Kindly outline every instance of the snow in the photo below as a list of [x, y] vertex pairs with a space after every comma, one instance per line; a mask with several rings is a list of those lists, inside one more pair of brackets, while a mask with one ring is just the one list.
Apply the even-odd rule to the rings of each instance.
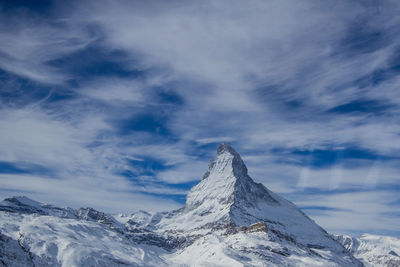
[[201, 182], [189, 191], [186, 206], [172, 212], [152, 213], [141, 211], [128, 215], [119, 215], [113, 216], [90, 208], [72, 209], [43, 204], [24, 197], [13, 197], [0, 202], [0, 262], [24, 266], [267, 266], [361, 266], [360, 262], [353, 257], [350, 250], [346, 251], [342, 246], [302, 212], [292, 203], [272, 192], [261, 184], [256, 183], [248, 176], [246, 167], [240, 156], [232, 147], [224, 143], [219, 146], [216, 157], [211, 163]]
[[28, 198], [24, 196], [16, 196], [14, 197], [5, 199], [0, 202], [0, 210], [16, 212], [29, 213], [33, 213], [45, 215], [49, 215], [58, 217], [69, 218], [75, 218], [74, 210], [70, 208], [66, 207], [64, 208], [51, 205], [47, 204], [43, 204]]
[[334, 238], [340, 242], [343, 246], [357, 258], [363, 262], [365, 266], [375, 266], [379, 267], [396, 266], [400, 266], [400, 239], [394, 237], [374, 235], [370, 234], [364, 234], [359, 238], [357, 238], [344, 235], [334, 235]]
[[190, 246], [165, 258], [173, 266], [179, 265], [188, 266], [352, 266], [350, 263], [339, 258], [332, 259], [331, 255], [321, 256], [316, 253], [312, 254], [305, 251], [292, 244], [274, 242], [268, 239], [265, 233], [255, 233], [247, 234], [243, 232], [227, 236], [222, 236], [218, 234], [213, 234], [207, 235], [197, 240]]
[[162, 218], [157, 228], [190, 231], [200, 228], [215, 222], [224, 223], [232, 223], [238, 226], [247, 226], [261, 221], [266, 222], [268, 228], [278, 231], [304, 245], [321, 246], [338, 251], [342, 250], [341, 246], [336, 242], [320, 227], [303, 213], [292, 203], [275, 194], [260, 184], [255, 183], [247, 174], [247, 169], [239, 154], [226, 144], [220, 144], [217, 157], [211, 162], [208, 170], [202, 181], [188, 193], [187, 202], [183, 210], [175, 215], [167, 218]]
[[[27, 206], [31, 206], [37, 208], [41, 208], [41, 203], [38, 202], [28, 198], [24, 196], [17, 196], [13, 198], [13, 199], [22, 204]], [[12, 204], [15, 208], [16, 204], [13, 203]], [[7, 201], [6, 199], [5, 201]]]
[[38, 216], [34, 214], [22, 214], [0, 213], [0, 229], [2, 229], [2, 235], [6, 236], [15, 240], [21, 245], [20, 258], [24, 258], [23, 248], [29, 250], [30, 257], [35, 266], [108, 266], [131, 265], [165, 266], [166, 264], [160, 257], [165, 251], [158, 247], [136, 244], [132, 242], [123, 235], [97, 222], [84, 221], [73, 219], [68, 219], [49, 216]]

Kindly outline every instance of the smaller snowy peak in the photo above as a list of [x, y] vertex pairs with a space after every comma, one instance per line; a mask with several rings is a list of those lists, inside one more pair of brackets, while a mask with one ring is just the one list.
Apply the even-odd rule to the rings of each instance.
[[96, 210], [92, 208], [84, 208], [74, 209], [67, 207], [58, 207], [53, 205], [41, 203], [24, 196], [14, 196], [16, 197], [7, 198], [0, 202], [0, 211], [4, 211], [13, 213], [28, 214], [34, 214], [48, 216], [52, 216], [62, 218], [75, 219], [96, 222], [107, 225], [112, 228], [119, 229], [123, 228], [123, 224], [117, 221], [114, 217], [110, 215]]
[[148, 232], [155, 222], [152, 220], [156, 220], [157, 222], [160, 220], [157, 220], [157, 216], [162, 216], [160, 215], [164, 213], [156, 213], [139, 210], [139, 211], [129, 214], [121, 215], [123, 214], [115, 215], [114, 217], [119, 223], [125, 226], [128, 231], [133, 232]]
[[64, 207], [59, 207], [48, 204], [44, 204], [31, 199], [25, 196], [15, 196], [13, 197], [7, 198], [0, 202], [0, 211], [4, 211], [8, 212], [24, 214], [33, 214], [54, 216], [62, 218], [75, 218], [74, 210], [72, 208]]
[[78, 219], [83, 220], [97, 222], [110, 226], [112, 228], [118, 229], [123, 228], [123, 225], [112, 216], [108, 214], [98, 211], [92, 208], [88, 207], [89, 208], [82, 208], [78, 209], [75, 211], [75, 215]]
[[379, 267], [388, 266], [400, 266], [400, 239], [393, 237], [368, 234], [364, 234], [358, 238], [345, 235], [333, 235], [333, 238], [343, 245], [346, 250], [352, 253], [355, 257], [359, 259], [363, 262], [365, 266], [375, 266]]
[[24, 196], [15, 196], [13, 197], [7, 198], [0, 202], [0, 210], [3, 211], [32, 214], [33, 213], [44, 214], [42, 215], [47, 214], [45, 210], [43, 209], [42, 204], [38, 202], [28, 198]]
[[18, 205], [23, 205], [36, 207], [40, 207], [41, 203], [31, 199], [25, 196], [15, 196], [13, 197], [4, 199], [4, 201], [11, 203], [14, 203]]
[[133, 225], [140, 227], [143, 227], [148, 225], [151, 221], [153, 214], [150, 213], [142, 210], [136, 212], [131, 215], [129, 220], [127, 222], [128, 224]]
[[360, 245], [360, 241], [357, 238], [346, 235], [332, 235], [333, 238], [343, 245], [346, 250], [352, 253], [354, 253], [358, 249]]
[[120, 228], [121, 224], [112, 216], [102, 212], [96, 210], [92, 208], [83, 208], [75, 209], [67, 207], [58, 207], [53, 205], [41, 203], [24, 196], [17, 196], [13, 197], [7, 198], [0, 202], [0, 211], [4, 211], [13, 213], [28, 214], [33, 214], [51, 216], [62, 218], [79, 219], [79, 220], [94, 221], [111, 226], [116, 228]]

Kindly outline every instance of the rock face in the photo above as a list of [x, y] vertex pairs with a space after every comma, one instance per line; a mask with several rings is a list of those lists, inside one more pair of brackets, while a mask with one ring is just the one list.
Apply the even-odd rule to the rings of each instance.
[[227, 225], [233, 225], [237, 227], [263, 222], [267, 225], [267, 228], [277, 236], [294, 240], [298, 243], [306, 246], [326, 248], [341, 251], [342, 247], [332, 239], [330, 235], [302, 212], [293, 204], [267, 189], [264, 185], [254, 182], [248, 175], [246, 166], [238, 153], [228, 144], [222, 143], [218, 148], [216, 158], [212, 160], [201, 182], [189, 191], [185, 207], [174, 214], [163, 218], [157, 225], [159, 229], [166, 229], [181, 230], [186, 232], [198, 229]]
[[[238, 226], [255, 222], [260, 220], [260, 214], [248, 213], [252, 210], [257, 210], [260, 206], [267, 205], [273, 207], [281, 206], [280, 204], [263, 185], [255, 183], [247, 174], [247, 169], [239, 154], [228, 145], [224, 143], [218, 147], [216, 158], [212, 160], [207, 171], [203, 177], [202, 181], [189, 192], [184, 212], [191, 214], [194, 220], [197, 220], [196, 216], [203, 216], [202, 223], [204, 223], [208, 213], [210, 221], [219, 221], [229, 223], [233, 223]], [[192, 226], [198, 226], [197, 224]]]
[[[212, 160], [203, 178], [188, 194], [185, 206], [175, 211], [151, 214], [143, 211], [127, 216], [113, 216], [88, 208], [75, 210], [46, 205], [21, 197], [7, 199], [0, 203], [0, 227], [2, 231], [0, 238], [1, 263], [8, 263], [14, 259], [37, 266], [175, 266], [179, 265], [186, 266], [363, 266], [360, 262], [352, 256], [351, 251], [346, 249], [293, 204], [269, 190], [260, 183], [255, 183], [248, 175], [247, 169], [239, 154], [228, 144], [223, 143], [218, 147], [216, 158]], [[10, 244], [16, 249], [3, 249]]]

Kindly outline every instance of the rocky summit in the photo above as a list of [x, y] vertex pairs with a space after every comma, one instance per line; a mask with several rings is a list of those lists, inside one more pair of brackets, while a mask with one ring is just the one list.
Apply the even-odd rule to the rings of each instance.
[[[152, 213], [141, 211], [128, 215], [111, 215], [89, 208], [76, 209], [59, 207], [40, 203], [25, 197], [11, 197], [0, 202], [0, 265], [7, 266], [363, 266], [363, 262], [369, 264], [365, 259], [353, 257], [354, 252], [337, 236], [330, 235], [307, 216], [291, 202], [272, 192], [262, 184], [254, 182], [248, 175], [247, 168], [240, 156], [230, 145], [223, 143], [218, 146], [216, 157], [211, 161], [207, 170], [200, 182], [189, 191], [186, 203], [182, 208], [170, 212]], [[392, 248], [390, 258], [393, 264], [400, 253]]]

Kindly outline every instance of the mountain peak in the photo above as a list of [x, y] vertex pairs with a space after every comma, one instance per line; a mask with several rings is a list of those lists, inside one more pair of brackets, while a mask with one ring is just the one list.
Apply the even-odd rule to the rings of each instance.
[[209, 229], [227, 229], [231, 227], [238, 229], [255, 225], [263, 225], [271, 239], [284, 240], [311, 248], [319, 248], [328, 247], [336, 251], [344, 249], [335, 241], [320, 227], [293, 204], [289, 201], [267, 189], [263, 184], [254, 182], [248, 174], [246, 166], [238, 153], [229, 145], [222, 142], [218, 147], [216, 157], [211, 161], [207, 171], [202, 180], [189, 191], [185, 207], [171, 213], [155, 222], [158, 228], [164, 231], [197, 231]]
[[41, 203], [40, 203], [25, 196], [15, 196], [8, 198], [4, 199], [4, 201], [8, 201], [8, 202], [21, 204], [29, 206], [33, 206], [37, 207], [40, 206]]
[[260, 221], [261, 219], [243, 215], [248, 213], [247, 208], [252, 209], [256, 209], [260, 204], [271, 205], [281, 205], [262, 184], [255, 183], [248, 175], [247, 167], [237, 152], [228, 143], [221, 143], [218, 147], [216, 157], [211, 160], [208, 169], [200, 183], [191, 189], [187, 196], [185, 212], [190, 213], [199, 214], [202, 218], [200, 224], [210, 221], [222, 221], [230, 223], [232, 222], [237, 225], [249, 224]]
[[[17, 248], [20, 254], [26, 255], [33, 263], [24, 265], [47, 266], [60, 264], [60, 254], [62, 259], [62, 265], [75, 265], [84, 266], [96, 264], [105, 266], [124, 265], [144, 266], [177, 265], [184, 263], [209, 266], [215, 261], [216, 265], [235, 265], [258, 266], [262, 264], [270, 266], [326, 265], [333, 266], [362, 266], [338, 243], [326, 232], [311, 220], [292, 203], [270, 191], [260, 183], [256, 183], [248, 176], [246, 167], [239, 154], [229, 144], [223, 143], [218, 147], [216, 157], [211, 162], [206, 177], [190, 190], [185, 207], [174, 211], [152, 214], [140, 212], [130, 216], [122, 222], [107, 214], [91, 208], [70, 209], [43, 204], [25, 197], [12, 197], [0, 202], [0, 260], [2, 264], [6, 259], [17, 260], [13, 248]], [[391, 263], [396, 261], [399, 253], [393, 248], [389, 248], [386, 253]], [[171, 261], [164, 264], [157, 261], [167, 256]], [[147, 253], [144, 248], [156, 247]], [[192, 258], [199, 258], [199, 261], [187, 261]], [[109, 253], [109, 251], [118, 251], [118, 255]], [[13, 242], [9, 236], [18, 237]]]
[[217, 153], [218, 155], [223, 153], [227, 152], [233, 155], [238, 154], [238, 153], [233, 149], [234, 148], [227, 143], [223, 142], [221, 143], [220, 143], [217, 149]]
[[30, 214], [34, 213], [41, 214], [46, 214], [46, 212], [43, 208], [42, 206], [43, 204], [24, 196], [12, 196], [14, 197], [7, 198], [2, 201], [0, 201], [0, 211], [16, 212], [21, 213]]
[[232, 176], [238, 179], [248, 177], [247, 172], [247, 168], [244, 163], [239, 154], [233, 148], [233, 147], [228, 144], [223, 142], [218, 146], [217, 151], [217, 157], [211, 160], [208, 169], [202, 178], [204, 179], [208, 178], [212, 173], [216, 173], [220, 174], [216, 176], [220, 177], [224, 172], [225, 176]]

